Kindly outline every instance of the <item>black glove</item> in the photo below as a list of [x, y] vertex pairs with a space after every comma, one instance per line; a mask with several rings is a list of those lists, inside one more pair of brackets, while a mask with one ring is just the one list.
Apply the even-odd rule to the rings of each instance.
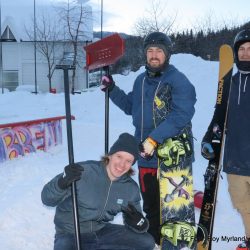
[[126, 225], [136, 232], [138, 233], [142, 233], [146, 232], [149, 226], [148, 221], [140, 212], [136, 210], [136, 209], [132, 204], [128, 204], [128, 206], [126, 207], [122, 207], [123, 216], [125, 225]]
[[205, 159], [209, 160], [214, 159], [215, 156], [214, 151], [212, 147], [211, 143], [206, 142], [202, 142], [201, 147], [201, 154]]
[[80, 179], [82, 174], [82, 171], [84, 171], [84, 169], [80, 164], [74, 163], [69, 165], [68, 165], [64, 168], [64, 172], [63, 176], [58, 179], [58, 184], [59, 188], [63, 189], [67, 189], [72, 183], [72, 182], [76, 181]]
[[115, 83], [111, 75], [104, 75], [103, 77], [102, 75], [100, 89], [104, 92], [108, 89], [110, 91], [112, 91], [113, 87], [114, 89]]

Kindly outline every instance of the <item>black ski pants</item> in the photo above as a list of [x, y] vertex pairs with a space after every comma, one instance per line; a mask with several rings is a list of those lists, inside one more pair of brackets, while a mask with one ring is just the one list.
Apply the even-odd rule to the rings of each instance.
[[143, 211], [144, 211], [149, 222], [149, 226], [148, 233], [149, 233], [154, 237], [155, 241], [159, 246], [160, 242], [160, 202], [159, 183], [157, 177], [157, 168], [149, 168], [139, 167], [139, 181], [141, 193], [143, 201]]

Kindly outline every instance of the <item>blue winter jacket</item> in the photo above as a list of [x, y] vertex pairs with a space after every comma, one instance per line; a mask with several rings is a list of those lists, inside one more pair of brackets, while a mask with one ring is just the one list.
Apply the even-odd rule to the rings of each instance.
[[246, 176], [250, 176], [250, 74], [244, 74], [237, 72], [234, 76], [232, 82], [229, 103], [228, 117], [227, 121], [226, 132], [226, 137], [224, 153], [224, 171], [229, 174], [241, 175]]
[[[85, 233], [94, 232], [99, 230], [105, 226], [105, 224], [113, 220], [114, 216], [121, 212], [122, 206], [127, 206], [129, 202], [135, 206], [138, 211], [142, 212], [140, 204], [140, 194], [139, 187], [135, 181], [127, 174], [125, 174], [115, 181], [110, 181], [106, 168], [101, 161], [86, 161], [78, 163], [84, 167], [84, 171], [80, 180], [76, 182], [76, 187], [78, 202], [78, 209], [80, 232]], [[59, 174], [43, 187], [41, 196], [43, 204], [54, 207], [56, 205], [56, 211], [54, 219], [57, 234], [69, 233], [74, 235], [74, 225], [72, 201], [71, 188], [64, 190], [60, 189], [58, 185], [58, 180], [63, 174]]]
[[[148, 76], [146, 72], [139, 75], [134, 82], [133, 90], [127, 94], [118, 87], [116, 85], [110, 93], [110, 97], [113, 102], [128, 115], [132, 115], [133, 123], [135, 127], [135, 136], [139, 143], [148, 137], [152, 138], [159, 143], [161, 143], [166, 139], [173, 137], [181, 133], [184, 128], [191, 125], [191, 120], [194, 114], [195, 110], [194, 106], [196, 101], [196, 95], [194, 87], [183, 73], [177, 70], [173, 65], [169, 65], [165, 71], [161, 76], [152, 78]], [[138, 165], [144, 167], [157, 168], [157, 158], [155, 154], [154, 157], [148, 161], [139, 156]]]

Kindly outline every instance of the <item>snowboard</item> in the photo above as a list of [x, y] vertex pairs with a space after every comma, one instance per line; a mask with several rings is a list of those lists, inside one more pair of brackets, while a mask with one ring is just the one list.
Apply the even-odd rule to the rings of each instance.
[[[160, 160], [159, 164], [158, 173], [160, 192], [160, 200], [161, 246], [161, 250], [179, 250], [183, 248], [188, 249], [194, 249], [196, 229], [195, 228], [194, 200], [192, 166], [191, 164], [192, 150], [192, 144], [188, 140], [188, 139], [182, 142], [182, 138], [174, 138], [168, 139], [167, 144], [170, 139], [171, 143], [175, 140], [181, 141], [180, 145], [176, 144], [175, 147], [179, 147], [177, 155], [173, 152], [168, 152], [172, 159], [177, 158], [176, 162], [167, 161], [166, 158], [167, 153], [163, 154], [165, 159], [163, 161], [162, 157], [161, 146], [164, 151], [164, 144], [158, 147], [157, 152]], [[189, 151], [184, 147], [189, 147]]]
[[[161, 238], [160, 243], [162, 250], [178, 250], [193, 243], [195, 239], [194, 231], [195, 215], [193, 187], [192, 164], [192, 137], [191, 124], [188, 124], [178, 136], [165, 140], [162, 144], [157, 146], [158, 170], [158, 177], [160, 196], [160, 234]], [[172, 95], [170, 86], [167, 84], [159, 84], [154, 98], [153, 107], [153, 119], [156, 127], [160, 125], [167, 117], [171, 110], [171, 106]], [[170, 146], [171, 150], [165, 150], [169, 148]], [[187, 157], [186, 151], [189, 151]], [[170, 159], [174, 159], [172, 163]], [[177, 143], [179, 140], [180, 144]]]
[[205, 187], [204, 189], [203, 200], [200, 214], [199, 223], [205, 231], [207, 235], [207, 241], [204, 237], [204, 230], [203, 232], [199, 226], [197, 233], [197, 250], [212, 250], [212, 243], [213, 229], [215, 214], [216, 203], [219, 181], [220, 175], [222, 155], [222, 151], [224, 144], [224, 130], [227, 113], [228, 101], [230, 90], [231, 81], [233, 68], [233, 53], [232, 48], [228, 45], [225, 44], [220, 47], [219, 54], [219, 70], [218, 85], [216, 103], [214, 113], [215, 117], [219, 118], [215, 124], [210, 123], [210, 126], [212, 126], [213, 132], [212, 146], [215, 154], [215, 158], [209, 161], [204, 177]]

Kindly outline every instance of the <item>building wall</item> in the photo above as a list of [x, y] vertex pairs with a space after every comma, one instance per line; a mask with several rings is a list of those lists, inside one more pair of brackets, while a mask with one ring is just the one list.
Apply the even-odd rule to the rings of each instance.
[[[31, 42], [3, 42], [2, 50], [3, 52], [2, 58], [3, 62], [3, 72], [10, 71], [18, 71], [18, 86], [27, 85], [34, 85], [35, 89], [35, 71], [34, 48], [34, 44]], [[40, 53], [37, 48], [36, 60], [36, 64], [37, 86], [39, 91], [44, 92], [48, 92], [49, 90], [48, 67], [47, 62], [45, 56]], [[85, 63], [85, 55], [83, 45], [79, 45], [79, 51], [80, 51], [78, 60], [80, 65], [77, 67], [75, 81], [75, 90], [82, 90], [86, 88], [86, 70], [84, 69]], [[64, 79], [62, 70], [55, 70], [52, 79], [52, 88], [55, 88], [58, 93], [64, 91], [63, 81]], [[58, 43], [56, 51], [57, 55], [58, 63], [63, 56], [66, 46], [63, 42]], [[69, 76], [71, 76], [72, 72], [69, 72]], [[71, 78], [69, 78], [70, 84], [71, 82]], [[70, 48], [68, 45], [68, 51]]]

